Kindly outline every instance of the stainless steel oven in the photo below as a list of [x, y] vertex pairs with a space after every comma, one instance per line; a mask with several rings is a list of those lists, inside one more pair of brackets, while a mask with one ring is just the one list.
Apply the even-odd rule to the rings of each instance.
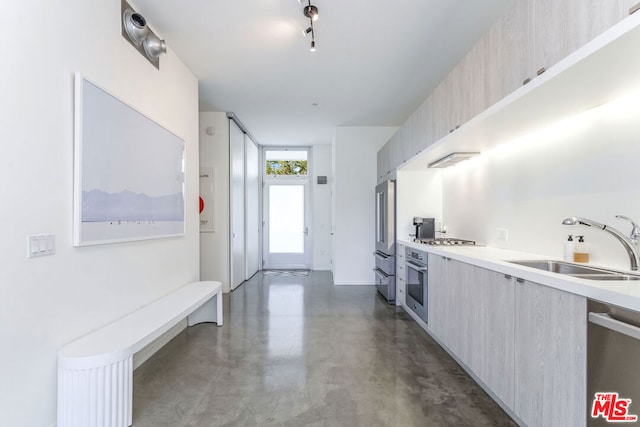
[[428, 298], [428, 264], [427, 260], [428, 254], [422, 251], [410, 248], [406, 248], [406, 253], [406, 305], [414, 312], [427, 324], [428, 312], [427, 306]]

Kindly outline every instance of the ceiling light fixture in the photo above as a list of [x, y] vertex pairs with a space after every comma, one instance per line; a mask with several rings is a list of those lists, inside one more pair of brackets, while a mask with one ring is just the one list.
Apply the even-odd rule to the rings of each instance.
[[[305, 36], [311, 33], [311, 41], [310, 52], [316, 52], [315, 37], [314, 26], [314, 22], [318, 20], [319, 13], [317, 7], [311, 4], [310, 0], [306, 0], [307, 5], [303, 6], [303, 12], [304, 16], [308, 18], [310, 23], [309, 27], [302, 31]], [[298, 0], [300, 4], [304, 5], [305, 0]]]
[[306, 17], [310, 18], [314, 22], [318, 20], [318, 10], [316, 6], [310, 4], [310, 0], [309, 1], [309, 5], [304, 8], [303, 12]]

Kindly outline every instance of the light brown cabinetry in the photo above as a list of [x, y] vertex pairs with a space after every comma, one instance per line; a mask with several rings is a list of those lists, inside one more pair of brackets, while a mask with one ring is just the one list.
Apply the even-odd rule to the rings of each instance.
[[439, 340], [477, 375], [505, 404], [512, 406], [514, 393], [512, 376], [514, 359], [513, 349], [514, 329], [513, 315], [514, 299], [514, 287], [511, 279], [506, 279], [502, 274], [436, 255], [429, 255], [429, 327]]
[[528, 281], [516, 283], [515, 318], [515, 403], [514, 413], [529, 426], [585, 426], [587, 417], [586, 398], [586, 339], [587, 327], [586, 298]]
[[437, 255], [429, 254], [429, 328], [432, 334], [528, 426], [585, 426], [586, 420], [586, 298]]
[[411, 136], [409, 143], [409, 155], [408, 159], [418, 154], [435, 141], [433, 96], [429, 96], [425, 100], [410, 118]]
[[379, 179], [405, 163], [418, 153], [463, 125], [522, 86], [526, 82], [536, 78], [539, 73], [552, 67], [561, 60], [629, 15], [629, 9], [639, 0], [514, 0], [511, 7], [479, 40], [433, 91], [423, 103], [408, 119], [383, 149], [382, 164], [378, 171]]
[[533, 0], [534, 10], [535, 36], [534, 44], [535, 48], [534, 59], [536, 70], [543, 68], [547, 69], [594, 38], [626, 17], [630, 8], [634, 2], [626, 0]]
[[406, 305], [406, 264], [405, 266], [406, 258], [405, 254], [406, 246], [398, 243], [396, 246], [396, 305], [401, 306]]
[[496, 53], [493, 57], [494, 62], [490, 64], [490, 79], [499, 79], [491, 85], [496, 89], [491, 98], [497, 98], [494, 102], [498, 101], [519, 88], [528, 80], [532, 79], [535, 75], [534, 53], [535, 49], [535, 31], [534, 24], [535, 4], [536, 0], [515, 0], [511, 9], [496, 24], [489, 34], [491, 41], [496, 43], [495, 49]]

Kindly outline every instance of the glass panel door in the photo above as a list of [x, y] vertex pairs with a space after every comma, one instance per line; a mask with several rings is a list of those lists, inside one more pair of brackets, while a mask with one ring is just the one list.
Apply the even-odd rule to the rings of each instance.
[[308, 239], [307, 212], [308, 195], [306, 183], [268, 183], [265, 189], [265, 214], [266, 218], [265, 237], [265, 268], [308, 268], [307, 255]]
[[280, 254], [284, 253], [299, 254], [304, 253], [304, 185], [270, 185], [269, 190], [269, 219], [270, 217], [269, 230], [270, 237], [269, 244], [269, 252], [273, 254]]

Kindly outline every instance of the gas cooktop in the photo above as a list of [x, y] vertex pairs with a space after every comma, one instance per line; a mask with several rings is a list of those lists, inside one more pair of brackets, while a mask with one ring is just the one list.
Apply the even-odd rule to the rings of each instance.
[[455, 238], [424, 238], [420, 239], [414, 239], [414, 242], [435, 246], [471, 246], [476, 245], [476, 242], [471, 240], [467, 240]]

